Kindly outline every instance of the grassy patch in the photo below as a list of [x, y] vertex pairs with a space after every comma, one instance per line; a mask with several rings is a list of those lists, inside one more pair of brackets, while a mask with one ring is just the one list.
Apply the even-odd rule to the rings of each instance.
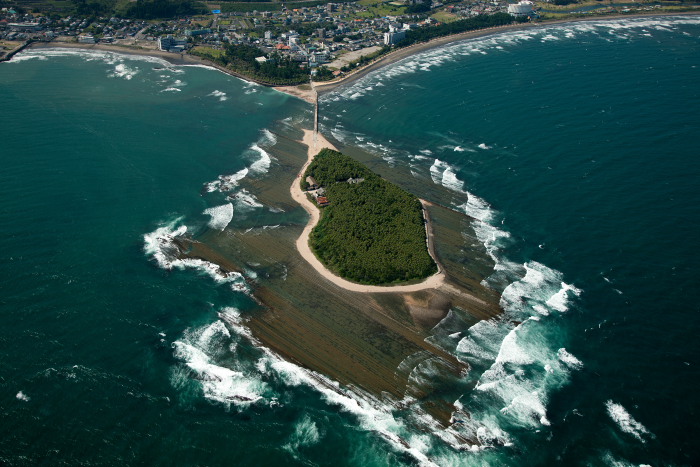
[[217, 49], [207, 46], [195, 46], [191, 51], [193, 54], [214, 59], [221, 59], [225, 54], [224, 50]]
[[406, 8], [406, 7], [397, 5], [393, 2], [389, 2], [376, 0], [360, 0], [357, 4], [367, 7], [368, 11], [360, 13], [358, 16], [362, 18], [372, 18], [388, 16], [395, 16], [403, 14]]
[[453, 14], [446, 11], [439, 11], [430, 16], [438, 21], [445, 23], [448, 23], [456, 21], [460, 19], [461, 18], [457, 15]]

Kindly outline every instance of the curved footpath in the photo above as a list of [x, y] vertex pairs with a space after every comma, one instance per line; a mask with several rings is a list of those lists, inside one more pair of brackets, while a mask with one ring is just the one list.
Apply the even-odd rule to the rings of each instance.
[[[310, 219], [296, 243], [297, 250], [305, 260], [325, 278], [341, 288], [355, 292], [371, 293], [380, 292], [413, 292], [428, 289], [433, 289], [443, 285], [445, 279], [443, 270], [438, 263], [439, 272], [429, 277], [421, 283], [408, 285], [384, 286], [375, 286], [353, 283], [334, 274], [324, 266], [312, 251], [309, 245], [309, 235], [320, 219], [320, 211], [307, 197], [300, 187], [301, 178], [314, 157], [322, 148], [337, 149], [320, 134], [311, 130], [304, 130], [304, 136], [302, 143], [308, 146], [308, 159], [295, 179], [290, 189], [292, 198], [302, 206], [310, 215]], [[432, 235], [428, 229], [428, 247], [432, 256]]]

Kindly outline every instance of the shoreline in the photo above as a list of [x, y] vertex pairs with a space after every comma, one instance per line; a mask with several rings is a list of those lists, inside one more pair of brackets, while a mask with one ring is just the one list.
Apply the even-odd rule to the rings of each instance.
[[[271, 86], [235, 72], [209, 60], [190, 54], [179, 54], [148, 48], [138, 48], [114, 44], [85, 44], [69, 42], [53, 42], [33, 42], [27, 45], [22, 49], [77, 49], [91, 51], [113, 52], [119, 54], [159, 58], [177, 66], [201, 66], [210, 67], [233, 77], [267, 87], [303, 100], [311, 104], [315, 104], [315, 95], [310, 84], [294, 86]], [[310, 89], [303, 89], [302, 86], [308, 86]]]
[[331, 92], [338, 87], [350, 85], [373, 72], [416, 54], [424, 52], [456, 42], [490, 36], [498, 33], [582, 22], [599, 21], [653, 17], [696, 16], [700, 15], [700, 11], [687, 11], [685, 12], [656, 12], [585, 17], [553, 20], [534, 23], [515, 24], [471, 31], [436, 38], [426, 42], [414, 44], [408, 47], [400, 48], [380, 57], [366, 66], [359, 68], [336, 80], [325, 82], [315, 82], [294, 86], [271, 86], [235, 72], [211, 61], [197, 56], [183, 53], [177, 54], [149, 48], [138, 48], [113, 44], [85, 44], [69, 42], [32, 42], [21, 50], [58, 48], [106, 51], [128, 55], [143, 56], [160, 58], [174, 65], [187, 66], [197, 65], [210, 67], [234, 77], [264, 86], [303, 100], [311, 104], [315, 104], [317, 95]]
[[643, 13], [627, 15], [621, 14], [617, 15], [585, 17], [553, 20], [534, 23], [514, 24], [470, 31], [436, 38], [426, 42], [419, 43], [406, 47], [397, 49], [382, 56], [365, 66], [357, 69], [336, 80], [325, 82], [315, 82], [314, 86], [319, 94], [329, 93], [341, 86], [348, 86], [361, 79], [372, 72], [393, 64], [408, 57], [453, 43], [465, 40], [480, 38], [506, 32], [583, 22], [643, 18], [647, 17], [696, 16], [700, 15], [700, 11], [665, 13]]
[[[358, 284], [339, 277], [325, 267], [312, 251], [308, 244], [310, 233], [320, 220], [320, 211], [305, 195], [300, 186], [300, 179], [315, 156], [322, 148], [337, 149], [319, 133], [305, 129], [302, 143], [308, 147], [308, 156], [307, 160], [294, 180], [290, 188], [292, 198], [304, 208], [310, 214], [310, 219], [296, 242], [296, 248], [303, 259], [324, 277], [338, 287], [354, 292], [369, 293], [390, 293], [415, 292], [428, 289], [437, 289], [445, 283], [445, 274], [443, 269], [432, 254], [434, 260], [438, 266], [438, 272], [418, 284], [381, 286]], [[433, 235], [427, 235], [429, 253], [433, 251], [431, 243]], [[426, 228], [429, 233], [431, 229], [427, 224]]]

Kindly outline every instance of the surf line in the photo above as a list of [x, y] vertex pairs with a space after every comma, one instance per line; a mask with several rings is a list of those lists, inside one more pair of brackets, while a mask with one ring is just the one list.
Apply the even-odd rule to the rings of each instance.
[[438, 267], [438, 272], [418, 284], [385, 286], [365, 285], [352, 282], [338, 276], [326, 268], [312, 251], [309, 245], [310, 233], [320, 220], [320, 211], [306, 196], [301, 188], [301, 178], [317, 154], [324, 148], [338, 150], [318, 130], [319, 113], [318, 94], [314, 88], [315, 109], [314, 114], [314, 130], [303, 129], [304, 136], [301, 142], [308, 147], [307, 160], [292, 183], [290, 190], [292, 198], [308, 212], [310, 219], [296, 242], [296, 247], [302, 257], [323, 277], [337, 286], [350, 291], [366, 293], [385, 292], [413, 292], [428, 289], [438, 288], [444, 284], [445, 276], [443, 267], [439, 264], [434, 255], [433, 238], [432, 230], [429, 225], [426, 209], [427, 202], [422, 200], [424, 220], [426, 218], [426, 240], [429, 253]]

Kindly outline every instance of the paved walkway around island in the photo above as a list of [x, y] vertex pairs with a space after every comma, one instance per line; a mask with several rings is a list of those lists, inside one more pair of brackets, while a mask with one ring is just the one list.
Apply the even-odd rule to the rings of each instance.
[[[291, 194], [294, 200], [300, 204], [310, 214], [310, 219], [296, 243], [297, 250], [310, 266], [317, 270], [323, 277], [341, 288], [355, 292], [371, 293], [382, 292], [397, 292], [401, 293], [412, 292], [440, 287], [444, 282], [444, 274], [439, 265], [439, 272], [429, 277], [421, 283], [407, 285], [381, 286], [364, 285], [348, 281], [334, 274], [324, 266], [312, 251], [309, 245], [309, 235], [320, 219], [320, 209], [307, 198], [300, 185], [301, 178], [314, 157], [324, 148], [335, 149], [320, 133], [310, 130], [304, 130], [304, 136], [302, 143], [308, 146], [308, 159], [295, 179], [291, 187]], [[432, 234], [428, 234], [429, 251], [432, 251]]]

